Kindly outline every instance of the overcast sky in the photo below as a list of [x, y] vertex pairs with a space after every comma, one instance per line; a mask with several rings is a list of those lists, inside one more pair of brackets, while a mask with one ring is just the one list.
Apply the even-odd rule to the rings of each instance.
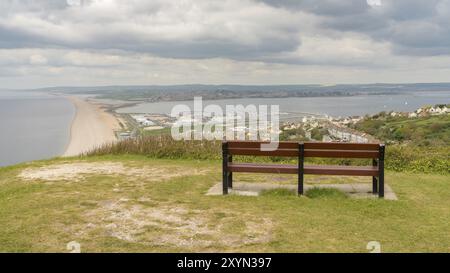
[[450, 82], [450, 0], [225, 0], [0, 0], [0, 88], [25, 88], [68, 85], [73, 86], [103, 85], [176, 84], [198, 83], [213, 84], [314, 84], [397, 82]]

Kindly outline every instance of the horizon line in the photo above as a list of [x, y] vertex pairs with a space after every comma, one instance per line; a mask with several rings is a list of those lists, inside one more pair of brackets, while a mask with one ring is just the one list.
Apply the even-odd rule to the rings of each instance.
[[188, 86], [239, 86], [268, 87], [275, 86], [279, 87], [286, 86], [305, 86], [326, 87], [341, 86], [350, 85], [354, 86], [371, 85], [406, 85], [429, 84], [450, 84], [450, 82], [420, 82], [400, 83], [378, 82], [372, 83], [348, 83], [326, 84], [311, 83], [309, 84], [240, 84], [228, 83], [214, 84], [198, 83], [176, 84], [134, 84], [126, 85], [128, 84], [108, 85], [72, 85], [50, 86], [46, 86], [34, 88], [1, 88], [0, 90], [5, 91], [35, 91], [44, 89], [63, 88], [96, 88], [119, 87], [165, 87]]

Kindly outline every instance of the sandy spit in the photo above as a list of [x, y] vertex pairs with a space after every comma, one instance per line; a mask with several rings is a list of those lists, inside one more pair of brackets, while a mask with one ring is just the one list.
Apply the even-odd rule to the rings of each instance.
[[111, 143], [117, 140], [114, 131], [120, 129], [119, 123], [113, 115], [107, 112], [98, 105], [88, 102], [80, 98], [71, 96], [73, 97], [67, 97], [74, 105], [76, 109], [75, 117], [72, 123], [70, 139], [69, 143], [63, 156], [67, 157], [79, 155], [107, 143]]

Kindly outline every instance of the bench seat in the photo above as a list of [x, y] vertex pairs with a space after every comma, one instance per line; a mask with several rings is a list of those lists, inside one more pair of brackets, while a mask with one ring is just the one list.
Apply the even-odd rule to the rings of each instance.
[[330, 166], [326, 165], [304, 165], [304, 174], [319, 175], [337, 175], [360, 176], [378, 176], [379, 170], [377, 166], [344, 166], [338, 165], [340, 166], [334, 165]]
[[[346, 166], [330, 165], [332, 166], [324, 165], [304, 165], [304, 174], [319, 175], [338, 175], [361, 176], [377, 176], [379, 172], [378, 167], [374, 166]], [[233, 172], [265, 173], [295, 174], [299, 173], [298, 172], [298, 165], [265, 164], [247, 163], [229, 163], [228, 167], [228, 171]]]
[[269, 173], [292, 174], [297, 174], [298, 172], [298, 166], [296, 165], [289, 165], [271, 164], [267, 164], [245, 163], [229, 163], [228, 166], [228, 170], [231, 172], [240, 172], [263, 173]]

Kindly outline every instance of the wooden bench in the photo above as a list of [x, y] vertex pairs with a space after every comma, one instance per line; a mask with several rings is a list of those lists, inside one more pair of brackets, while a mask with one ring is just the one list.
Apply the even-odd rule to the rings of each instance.
[[[385, 144], [339, 143], [311, 142], [302, 143], [294, 142], [279, 142], [278, 148], [273, 151], [263, 151], [260, 145], [268, 142], [246, 141], [224, 141], [222, 144], [223, 158], [223, 195], [228, 194], [228, 189], [233, 187], [233, 172], [260, 173], [298, 174], [298, 194], [303, 196], [304, 190], [304, 174], [317, 175], [335, 175], [358, 176], [372, 176], [372, 188], [373, 194], [377, 193], [380, 198], [384, 198], [384, 162]], [[315, 165], [305, 165], [305, 159], [314, 157], [325, 158], [349, 158], [372, 159], [372, 166]], [[246, 156], [265, 156], [288, 157], [294, 157], [298, 158], [298, 164], [294, 165], [282, 164], [271, 164], [239, 163], [233, 162], [233, 155]]]

